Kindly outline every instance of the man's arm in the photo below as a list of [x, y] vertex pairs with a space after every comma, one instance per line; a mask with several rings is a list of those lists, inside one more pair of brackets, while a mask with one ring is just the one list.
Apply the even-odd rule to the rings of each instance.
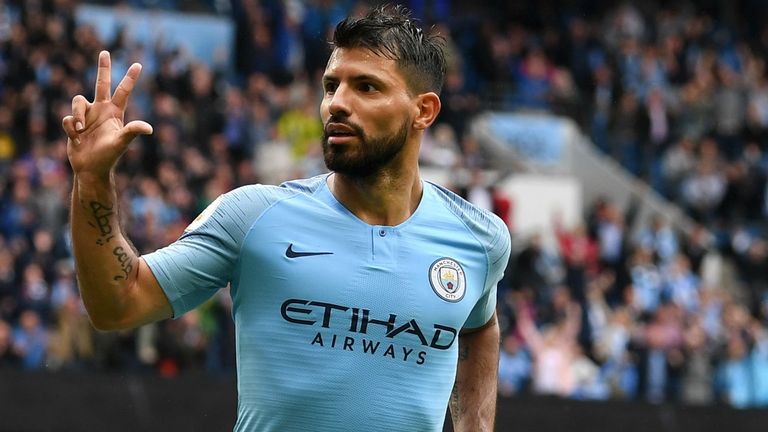
[[72, 243], [80, 292], [93, 325], [100, 330], [113, 330], [130, 328], [173, 316], [171, 306], [150, 269], [138, 255], [129, 241], [124, 236], [119, 224], [117, 196], [113, 182], [85, 181], [75, 175], [71, 207], [71, 221]]
[[456, 379], [449, 404], [455, 432], [493, 432], [496, 406], [500, 334], [495, 312], [488, 323], [481, 328], [460, 334], [459, 339], [459, 355]]
[[89, 315], [95, 327], [105, 330], [128, 328], [172, 316], [171, 306], [151, 271], [139, 256], [121, 230], [118, 215], [118, 200], [113, 178], [113, 167], [135, 135], [152, 133], [151, 125], [141, 121], [133, 121], [124, 126], [123, 117], [127, 101], [142, 67], [137, 64], [132, 65], [112, 96], [110, 87], [111, 64], [109, 53], [104, 51], [99, 54], [96, 88], [94, 102], [89, 102], [81, 95], [73, 97], [72, 114], [63, 118], [62, 125], [68, 137], [67, 152], [74, 173], [71, 209], [71, 226], [73, 249], [80, 292]]

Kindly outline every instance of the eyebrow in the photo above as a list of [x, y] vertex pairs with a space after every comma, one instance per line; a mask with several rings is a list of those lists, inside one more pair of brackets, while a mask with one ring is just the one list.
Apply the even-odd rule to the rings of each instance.
[[[382, 78], [375, 75], [367, 74], [359, 74], [351, 77], [350, 81], [374, 81], [378, 83], [386, 83]], [[334, 74], [327, 74], [322, 77], [322, 83], [333, 82], [338, 82], [339, 78]]]

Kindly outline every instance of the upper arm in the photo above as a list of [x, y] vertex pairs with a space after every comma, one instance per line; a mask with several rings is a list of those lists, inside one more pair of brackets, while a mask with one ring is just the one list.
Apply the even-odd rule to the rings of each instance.
[[459, 336], [457, 379], [457, 383], [478, 382], [490, 381], [490, 377], [495, 382], [497, 373], [500, 343], [500, 330], [495, 312], [489, 321], [484, 325], [478, 328], [466, 330], [462, 330]]
[[500, 333], [495, 312], [486, 324], [478, 328], [462, 331], [459, 337], [459, 351], [455, 385], [450, 400], [450, 409], [455, 431], [492, 431], [494, 426], [499, 355], [499, 343]]
[[498, 323], [497, 314], [494, 312], [488, 322], [478, 328], [462, 329], [459, 335], [459, 358], [460, 362], [469, 359], [471, 352], [476, 360], [479, 358], [484, 359], [493, 358], [494, 366], [490, 371], [495, 371], [496, 364], [498, 361], [498, 356], [500, 341], [500, 329]]
[[500, 342], [500, 330], [496, 313], [494, 312], [489, 320], [481, 327], [469, 329], [462, 329], [459, 335], [459, 360], [467, 360], [471, 351], [474, 355], [476, 359], [479, 356], [487, 355], [493, 358], [495, 364], [497, 361]]

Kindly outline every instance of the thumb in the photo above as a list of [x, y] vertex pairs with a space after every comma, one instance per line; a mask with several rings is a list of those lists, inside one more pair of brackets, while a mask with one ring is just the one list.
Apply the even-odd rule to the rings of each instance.
[[121, 133], [121, 141], [128, 142], [132, 140], [138, 135], [149, 135], [153, 133], [153, 129], [151, 125], [144, 121], [136, 120], [138, 121], [132, 121], [127, 124], [122, 128]]

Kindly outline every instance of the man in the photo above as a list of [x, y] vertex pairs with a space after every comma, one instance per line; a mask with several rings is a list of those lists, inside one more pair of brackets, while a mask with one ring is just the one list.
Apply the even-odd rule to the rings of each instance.
[[330, 174], [275, 186], [253, 185], [239, 188], [218, 198], [188, 227], [178, 242], [140, 258], [120, 231], [117, 214], [117, 197], [111, 174], [117, 159], [135, 135], [152, 133], [151, 125], [138, 120], [123, 125], [123, 112], [142, 66], [133, 64], [110, 98], [110, 54], [100, 53], [94, 102], [75, 96], [72, 113], [63, 120], [74, 178], [71, 214], [73, 245], [82, 295], [94, 325], [101, 329], [122, 329], [180, 315], [200, 304], [228, 283], [231, 288], [236, 337], [239, 404], [236, 431], [330, 431], [357, 430], [440, 431], [448, 401], [456, 431], [491, 431], [495, 412], [499, 335], [495, 312], [495, 291], [510, 252], [509, 232], [494, 215], [474, 207], [443, 188], [421, 180], [418, 167], [419, 148], [424, 132], [438, 116], [445, 61], [439, 37], [422, 33], [403, 8], [375, 9], [362, 19], [348, 19], [336, 26], [332, 53], [323, 77], [324, 96], [319, 110], [324, 126], [323, 152]]

